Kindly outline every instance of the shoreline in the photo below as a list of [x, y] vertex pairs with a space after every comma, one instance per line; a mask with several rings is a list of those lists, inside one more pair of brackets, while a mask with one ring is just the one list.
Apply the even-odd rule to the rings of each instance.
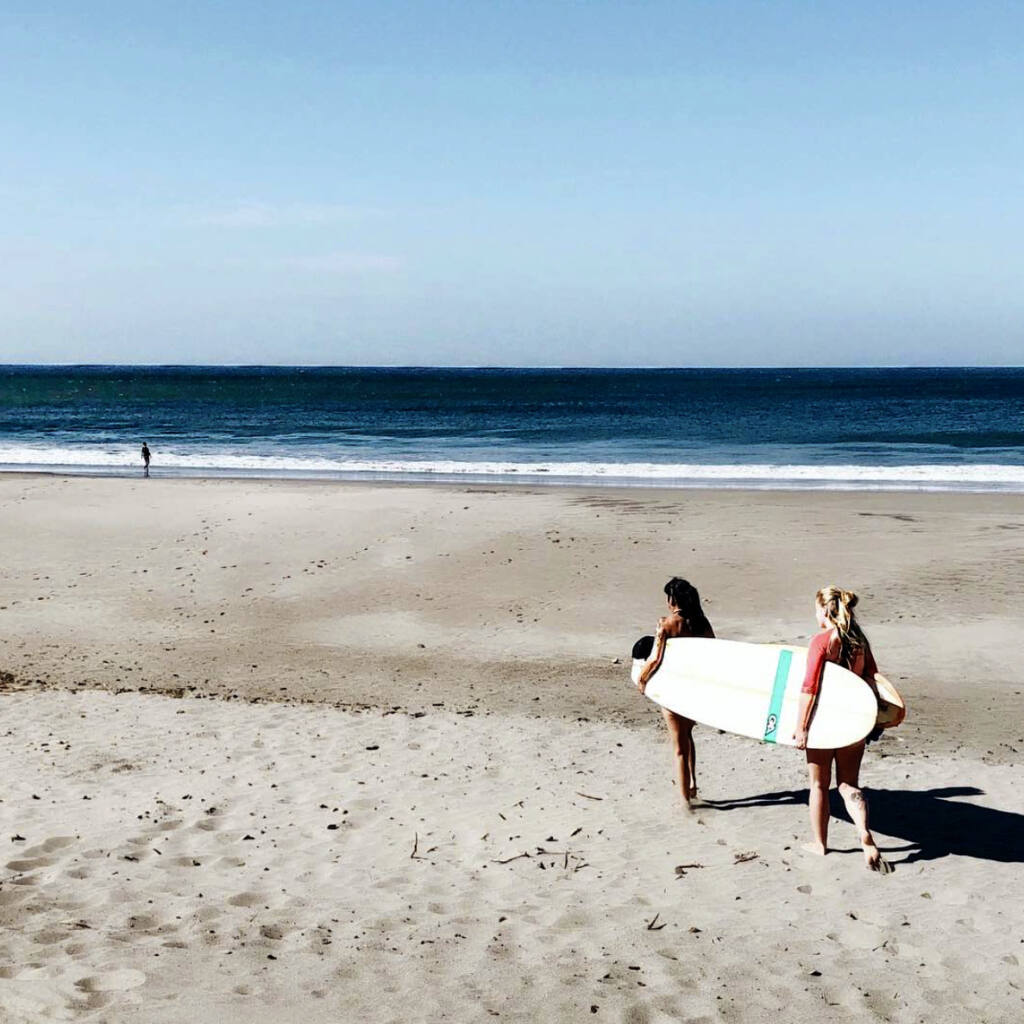
[[[939, 464], [913, 464], [879, 467], [881, 477], [802, 474], [795, 477], [770, 478], [772, 473], [789, 469], [810, 470], [817, 466], [756, 464], [765, 474], [749, 476], [708, 475], [682, 476], [617, 476], [603, 473], [562, 475], [548, 471], [472, 472], [361, 470], [320, 470], [157, 466], [146, 480], [192, 480], [274, 481], [369, 486], [415, 486], [441, 487], [484, 486], [507, 488], [538, 487], [558, 489], [649, 491], [750, 491], [758, 493], [919, 494], [1024, 495], [1024, 477], [1002, 483], [992, 481], [960, 483], [954, 479], [960, 470], [1014, 470], [1024, 475], [1024, 467], [1009, 463], [971, 463], [950, 467]], [[142, 469], [94, 466], [78, 469], [71, 465], [56, 465], [52, 467], [0, 468], [0, 478], [51, 477], [74, 479], [142, 479]], [[933, 479], [924, 474], [941, 469], [950, 469], [949, 479]], [[876, 468], [858, 464], [842, 464], [832, 468], [872, 471]], [[918, 476], [900, 477], [899, 471], [919, 470]]]

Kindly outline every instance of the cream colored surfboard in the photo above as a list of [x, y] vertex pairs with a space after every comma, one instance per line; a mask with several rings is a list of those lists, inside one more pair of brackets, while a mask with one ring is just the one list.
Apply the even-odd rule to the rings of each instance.
[[[800, 694], [806, 667], [807, 648], [699, 638], [668, 639], [662, 664], [646, 685], [646, 696], [663, 707], [708, 726], [771, 743], [793, 746]], [[808, 747], [815, 749], [839, 748], [859, 741], [875, 728], [879, 708], [872, 690], [861, 678], [838, 665], [827, 663], [808, 735]], [[634, 659], [632, 677], [635, 682], [645, 662]]]
[[880, 674], [876, 674], [875, 681], [879, 696], [884, 703], [879, 707], [876, 724], [884, 729], [896, 727], [902, 723], [906, 716], [906, 706], [902, 697], [890, 681]]

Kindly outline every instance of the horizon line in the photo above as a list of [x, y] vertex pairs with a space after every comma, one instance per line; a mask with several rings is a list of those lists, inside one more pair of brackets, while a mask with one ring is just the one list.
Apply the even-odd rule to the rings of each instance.
[[777, 371], [826, 370], [945, 370], [1024, 369], [1024, 364], [989, 363], [967, 364], [944, 363], [940, 364], [911, 363], [819, 365], [762, 364], [624, 365], [451, 363], [447, 364], [395, 364], [299, 363], [215, 363], [191, 362], [151, 363], [122, 363], [67, 361], [37, 362], [0, 362], [0, 369], [32, 368], [203, 369], [285, 369], [406, 370], [491, 370], [498, 371], [521, 370], [554, 371], [619, 371], [754, 370]]

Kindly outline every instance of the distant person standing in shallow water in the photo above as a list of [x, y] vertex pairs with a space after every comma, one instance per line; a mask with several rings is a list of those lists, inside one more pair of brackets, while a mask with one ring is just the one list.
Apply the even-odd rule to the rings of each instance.
[[807, 749], [808, 732], [826, 663], [837, 663], [863, 678], [878, 697], [875, 681], [877, 667], [870, 646], [854, 615], [857, 595], [835, 586], [828, 586], [817, 592], [815, 602], [817, 621], [822, 631], [811, 641], [794, 738], [798, 749], [805, 749], [809, 775], [809, 812], [814, 841], [803, 849], [823, 856], [828, 852], [829, 792], [833, 760], [835, 764], [839, 793], [858, 832], [867, 868], [887, 874], [891, 867], [882, 857], [868, 827], [868, 807], [859, 783], [859, 771], [865, 748], [865, 740], [840, 749]]
[[[654, 639], [653, 647], [637, 681], [638, 690], [643, 693], [649, 680], [661, 665], [668, 639], [682, 637], [699, 637], [714, 638], [714, 632], [701, 607], [698, 591], [685, 579], [673, 577], [664, 587], [670, 614], [660, 619]], [[663, 707], [662, 711], [673, 745], [673, 754], [684, 808], [689, 812], [692, 799], [697, 795], [695, 747], [692, 732], [695, 722]]]
[[143, 441], [141, 449], [141, 454], [144, 464], [144, 476], [148, 478], [150, 474], [150, 466], [151, 454], [147, 444]]

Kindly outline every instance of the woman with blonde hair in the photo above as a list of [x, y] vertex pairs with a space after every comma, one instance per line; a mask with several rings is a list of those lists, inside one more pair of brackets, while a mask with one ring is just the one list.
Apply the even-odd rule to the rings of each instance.
[[868, 808], [859, 783], [859, 771], [865, 747], [865, 740], [839, 749], [807, 749], [807, 737], [826, 663], [837, 663], [865, 680], [878, 698], [875, 678], [877, 667], [869, 644], [853, 613], [858, 601], [857, 595], [833, 585], [817, 591], [815, 600], [817, 621], [822, 631], [810, 643], [795, 735], [796, 747], [805, 750], [809, 773], [809, 814], [814, 841], [803, 848], [820, 856], [828, 853], [829, 795], [833, 761], [835, 765], [839, 793], [858, 832], [867, 868], [885, 873], [891, 869], [879, 852], [868, 826]]

